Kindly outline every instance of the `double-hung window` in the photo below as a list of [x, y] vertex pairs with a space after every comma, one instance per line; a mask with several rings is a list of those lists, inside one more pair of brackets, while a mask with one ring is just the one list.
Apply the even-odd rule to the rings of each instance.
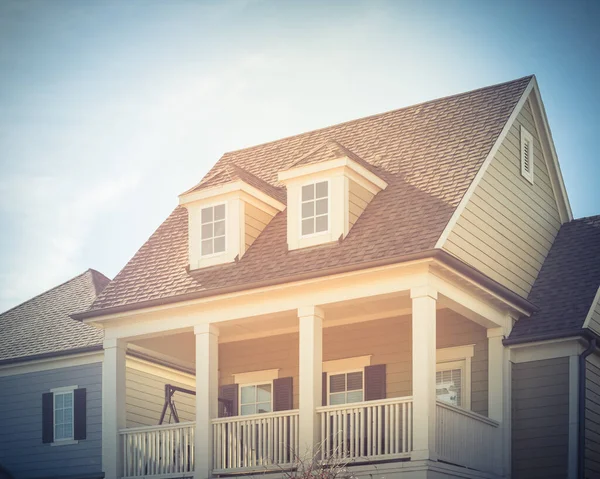
[[207, 256], [222, 253], [226, 250], [226, 209], [225, 204], [216, 205], [202, 208], [201, 213], [201, 256]]
[[254, 414], [267, 413], [272, 411], [272, 382], [250, 385], [245, 385], [240, 387], [240, 411], [241, 415], [249, 415]]
[[328, 181], [323, 181], [302, 186], [301, 197], [301, 232], [302, 236], [306, 236], [314, 234], [327, 232], [329, 229], [329, 204], [328, 195], [329, 185]]
[[364, 375], [363, 371], [353, 371], [351, 372], [336, 373], [328, 375], [328, 401], [329, 405], [335, 405], [358, 402], [362, 402], [364, 397]]
[[56, 441], [73, 440], [74, 430], [74, 410], [73, 391], [68, 391], [64, 392], [54, 392], [54, 440]]

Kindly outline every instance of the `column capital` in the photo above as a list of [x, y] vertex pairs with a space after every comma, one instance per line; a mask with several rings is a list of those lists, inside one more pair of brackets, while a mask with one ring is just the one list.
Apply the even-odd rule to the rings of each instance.
[[503, 338], [505, 334], [504, 330], [505, 329], [501, 327], [497, 327], [495, 328], [491, 328], [487, 329], [487, 338], [490, 339], [495, 338], [499, 338], [497, 337]]
[[125, 349], [127, 348], [127, 343], [125, 340], [116, 338], [105, 338], [103, 341], [103, 349], [110, 349], [114, 348]]
[[302, 306], [298, 308], [298, 318], [316, 316], [324, 320], [324, 312], [322, 308], [318, 306]]
[[410, 295], [411, 299], [414, 299], [424, 297], [429, 297], [437, 301], [438, 295], [437, 289], [430, 285], [423, 285], [421, 286], [413, 287], [410, 291]]
[[198, 324], [194, 326], [194, 333], [195, 335], [204, 334], [210, 334], [214, 335], [218, 337], [219, 335], [219, 329], [218, 327], [214, 325], [209, 323], [204, 323], [206, 324]]

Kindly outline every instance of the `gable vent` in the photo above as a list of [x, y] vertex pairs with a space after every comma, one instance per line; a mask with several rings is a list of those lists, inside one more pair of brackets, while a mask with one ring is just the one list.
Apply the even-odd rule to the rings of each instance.
[[528, 180], [533, 185], [534, 173], [534, 161], [533, 142], [533, 138], [531, 134], [521, 125], [521, 172], [522, 176]]

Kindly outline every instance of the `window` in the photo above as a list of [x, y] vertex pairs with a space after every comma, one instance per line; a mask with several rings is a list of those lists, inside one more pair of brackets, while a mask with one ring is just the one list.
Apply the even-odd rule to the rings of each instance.
[[327, 232], [329, 228], [328, 222], [329, 222], [328, 216], [329, 212], [328, 192], [329, 186], [328, 181], [324, 181], [303, 186], [301, 196], [301, 231], [303, 236]]
[[438, 368], [436, 374], [436, 397], [438, 400], [446, 402], [455, 406], [462, 407], [463, 403], [462, 397], [463, 393], [463, 384], [462, 379], [464, 375], [462, 367], [453, 368], [451, 365], [442, 363], [438, 365]]
[[328, 401], [329, 405], [335, 405], [358, 402], [363, 402], [364, 390], [363, 371], [354, 371], [334, 374], [329, 374], [328, 379]]
[[272, 411], [272, 383], [266, 383], [262, 384], [240, 386], [240, 411], [241, 415], [249, 415], [254, 414], [267, 413]]
[[207, 256], [225, 252], [225, 204], [218, 205], [202, 208], [201, 213], [201, 256]]
[[67, 391], [69, 392], [54, 393], [54, 441], [73, 440], [73, 413], [74, 409], [73, 404], [73, 391]]
[[532, 185], [534, 181], [534, 161], [533, 138], [531, 134], [521, 125], [521, 173]]

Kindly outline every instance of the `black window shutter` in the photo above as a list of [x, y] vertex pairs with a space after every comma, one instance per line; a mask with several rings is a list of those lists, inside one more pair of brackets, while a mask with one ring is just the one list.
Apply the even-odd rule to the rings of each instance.
[[377, 400], [386, 398], [386, 364], [381, 364], [377, 365], [366, 366], [364, 369], [365, 379], [364, 377], [365, 385], [365, 401]]
[[220, 388], [219, 395], [219, 417], [238, 416], [238, 400], [239, 388], [238, 384], [232, 384], [230, 385], [225, 385]]
[[82, 440], [86, 439], [86, 388], [80, 388], [75, 390], [74, 391], [74, 440]]
[[273, 411], [284, 411], [293, 409], [293, 377], [286, 377], [284, 378], [278, 378], [273, 380]]
[[323, 371], [322, 376], [322, 406], [326, 406], [328, 401], [327, 400], [327, 373]]
[[42, 396], [42, 443], [53, 443], [53, 431], [54, 427], [53, 420], [54, 408], [53, 393], [43, 393]]

